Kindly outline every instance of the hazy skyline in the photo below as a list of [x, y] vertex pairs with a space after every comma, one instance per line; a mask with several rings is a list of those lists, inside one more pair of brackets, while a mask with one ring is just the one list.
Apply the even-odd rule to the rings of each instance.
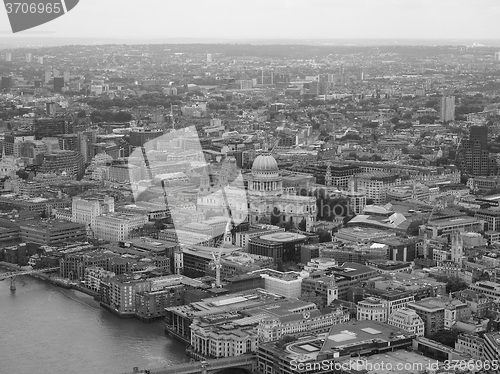
[[174, 2], [163, 0], [105, 0], [82, 0], [73, 11], [51, 22], [19, 34], [11, 34], [6, 11], [0, 11], [0, 31], [4, 39], [11, 39], [36, 36], [41, 37], [124, 38], [131, 39], [194, 38], [234, 40], [259, 39], [452, 39], [500, 39], [500, 2], [495, 0], [270, 0], [241, 1], [237, 0], [186, 0]]

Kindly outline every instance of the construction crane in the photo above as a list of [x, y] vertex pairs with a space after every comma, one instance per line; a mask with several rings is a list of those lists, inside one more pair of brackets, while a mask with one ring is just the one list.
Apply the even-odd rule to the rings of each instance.
[[423, 227], [423, 234], [424, 238], [423, 243], [423, 252], [424, 258], [428, 258], [428, 245], [430, 240], [429, 240], [428, 236], [427, 229], [434, 215], [437, 210], [442, 208], [441, 204], [439, 203], [435, 205], [434, 206], [430, 213], [428, 218], [424, 224]]
[[212, 251], [212, 260], [209, 264], [211, 270], [215, 270], [216, 276], [216, 281], [215, 285], [217, 289], [221, 287], [221, 275], [220, 275], [222, 264], [221, 265], [222, 253], [222, 245], [226, 242], [230, 240], [232, 242], [236, 227], [229, 202], [225, 190], [222, 186], [221, 191], [227, 211], [228, 215], [228, 221], [227, 221], [224, 233], [215, 240], [214, 246], [219, 251]]

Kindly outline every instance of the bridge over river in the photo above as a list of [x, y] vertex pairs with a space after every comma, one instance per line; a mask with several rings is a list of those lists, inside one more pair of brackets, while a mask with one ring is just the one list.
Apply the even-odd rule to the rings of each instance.
[[192, 363], [180, 364], [162, 368], [143, 370], [139, 371], [137, 368], [134, 372], [122, 374], [135, 374], [139, 373], [154, 374], [214, 374], [225, 369], [239, 369], [250, 374], [254, 372], [257, 364], [257, 358], [253, 355], [243, 355], [241, 356], [217, 359], [208, 359], [204, 361], [197, 361]]

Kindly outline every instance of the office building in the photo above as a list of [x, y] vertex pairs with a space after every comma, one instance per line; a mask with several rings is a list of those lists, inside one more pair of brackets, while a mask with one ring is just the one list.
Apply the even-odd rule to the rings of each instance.
[[376, 321], [358, 321], [354, 323], [346, 323], [332, 326], [327, 333], [301, 339], [281, 345], [270, 343], [259, 344], [257, 354], [258, 366], [256, 370], [260, 373], [273, 374], [292, 373], [297, 372], [298, 363], [304, 368], [304, 372], [325, 373], [341, 373], [335, 369], [335, 364], [356, 356], [367, 356], [377, 353], [389, 353], [395, 350], [411, 347], [415, 335], [395, 327]]
[[455, 349], [460, 352], [468, 354], [477, 359], [484, 360], [484, 352], [485, 340], [478, 335], [466, 333], [461, 333], [458, 337], [455, 343]]
[[56, 111], [56, 104], [53, 102], [48, 102], [50, 103], [46, 103], [46, 113], [48, 116], [52, 116], [55, 115]]
[[65, 82], [63, 77], [54, 77], [53, 80], [54, 91], [58, 92], [62, 92], [63, 89], [65, 85]]
[[114, 212], [114, 197], [106, 197], [103, 199], [85, 199], [78, 197], [73, 197], [72, 202], [72, 221], [75, 222], [84, 224], [90, 228], [94, 229], [96, 225], [96, 221], [97, 217], [103, 214], [112, 213]]
[[250, 239], [248, 249], [249, 253], [262, 256], [272, 257], [275, 261], [280, 260], [284, 262], [292, 261], [295, 262], [301, 262], [301, 246], [307, 242], [307, 237], [304, 235], [288, 232], [279, 232], [277, 233], [264, 235], [257, 238]]
[[85, 240], [86, 236], [86, 231], [84, 225], [70, 222], [55, 220], [51, 220], [49, 221], [25, 221], [19, 224], [21, 240], [26, 243], [30, 242], [42, 245], [52, 245], [65, 243], [69, 243], [77, 241]]
[[479, 281], [469, 285], [468, 289], [482, 294], [494, 302], [500, 302], [500, 284], [495, 282], [487, 281]]
[[79, 152], [64, 150], [54, 151], [52, 153], [44, 155], [44, 158], [39, 170], [40, 173], [53, 173], [64, 174], [68, 177], [78, 179], [82, 177], [84, 172], [84, 164], [83, 157]]
[[380, 172], [369, 172], [358, 174], [356, 175], [355, 179], [357, 186], [357, 191], [364, 194], [367, 199], [371, 199], [374, 204], [385, 204], [387, 197], [387, 191], [389, 187], [395, 186], [401, 184], [401, 178], [398, 174], [394, 174], [389, 172]]
[[[500, 332], [491, 332], [493, 333], [488, 333], [484, 335], [484, 344], [483, 357], [486, 363], [490, 363], [491, 372], [496, 373], [500, 373], [500, 369], [498, 367], [498, 358], [500, 357]], [[494, 367], [493, 366], [494, 363], [497, 363]]]
[[444, 96], [441, 98], [440, 113], [440, 121], [443, 122], [454, 121], [455, 119], [455, 97], [453, 96]]
[[414, 310], [407, 308], [401, 308], [394, 311], [389, 317], [387, 323], [392, 326], [396, 327], [414, 334], [417, 336], [424, 336], [424, 322]]
[[251, 274], [259, 274], [265, 281], [265, 289], [269, 292], [284, 296], [288, 298], [298, 298], [302, 295], [301, 290], [302, 278], [300, 273], [294, 272], [282, 272], [274, 270], [268, 269], [253, 271]]
[[[69, 124], [62, 118], [36, 118], [33, 125], [33, 130], [35, 134], [36, 139], [39, 140], [45, 137], [54, 137], [58, 135], [68, 133], [69, 131]], [[55, 113], [55, 103], [48, 103], [45, 110], [50, 111]]]
[[463, 302], [457, 299], [453, 299], [445, 296], [440, 297], [433, 297], [422, 299], [423, 300], [408, 303], [408, 308], [415, 310], [424, 322], [424, 335], [427, 337], [439, 331], [446, 329], [451, 329], [457, 321], [461, 321], [470, 318], [471, 312], [466, 303]]
[[130, 232], [133, 230], [144, 226], [148, 221], [148, 215], [132, 214], [121, 212], [119, 213], [108, 213], [97, 216], [95, 220], [95, 227], [93, 230], [95, 237], [101, 239], [113, 242], [118, 242], [129, 238]]
[[488, 149], [488, 127], [484, 126], [471, 126], [469, 137], [468, 139], [463, 139], [460, 147], [457, 153], [457, 160], [462, 172], [470, 176], [488, 176], [496, 173], [497, 167], [494, 157], [490, 157]]
[[[279, 304], [284, 304], [279, 309], [291, 310], [292, 313], [300, 313], [316, 309], [315, 304], [294, 300], [287, 301], [285, 297], [271, 293], [262, 289], [254, 289], [246, 291], [209, 298], [203, 299], [202, 301], [176, 307], [166, 308], [165, 329], [166, 333], [175, 337], [187, 343], [191, 342], [191, 326], [194, 319], [219, 314], [240, 314], [246, 310], [256, 308], [255, 312], [262, 311], [264, 307]], [[274, 308], [270, 308], [272, 313]]]
[[372, 321], [376, 321], [387, 322], [387, 301], [376, 298], [370, 297], [358, 302], [357, 307], [357, 320], [362, 321], [367, 320]]

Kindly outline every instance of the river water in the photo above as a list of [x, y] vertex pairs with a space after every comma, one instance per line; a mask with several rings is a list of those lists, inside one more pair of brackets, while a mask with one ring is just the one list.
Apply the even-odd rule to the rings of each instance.
[[121, 319], [101, 308], [93, 298], [77, 291], [64, 289], [34, 278], [23, 276], [16, 279], [17, 289], [14, 293], [9, 290], [10, 280], [0, 281], [0, 374], [118, 374], [132, 371], [133, 367], [144, 369], [151, 369], [189, 361], [184, 352], [184, 345], [164, 335], [163, 324], [159, 322], [148, 324], [132, 319]]

